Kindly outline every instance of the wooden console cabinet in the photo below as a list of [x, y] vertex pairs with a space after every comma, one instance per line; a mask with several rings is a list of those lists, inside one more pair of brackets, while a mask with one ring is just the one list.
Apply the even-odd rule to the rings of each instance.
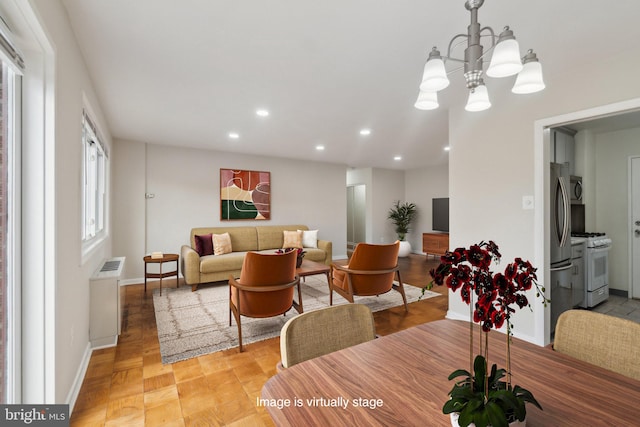
[[447, 250], [449, 250], [449, 237], [448, 233], [423, 233], [423, 242], [422, 251], [429, 255], [439, 256], [444, 255]]

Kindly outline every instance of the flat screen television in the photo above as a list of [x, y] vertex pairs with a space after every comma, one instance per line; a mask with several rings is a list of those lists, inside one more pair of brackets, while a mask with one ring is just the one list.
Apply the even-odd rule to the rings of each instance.
[[432, 230], [436, 231], [449, 232], [449, 198], [432, 198]]

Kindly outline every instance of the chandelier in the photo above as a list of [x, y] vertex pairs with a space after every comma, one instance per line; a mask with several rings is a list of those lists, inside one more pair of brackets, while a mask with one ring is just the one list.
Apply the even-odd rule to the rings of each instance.
[[[480, 111], [488, 109], [491, 105], [486, 87], [483, 78], [484, 47], [481, 43], [481, 37], [487, 37], [491, 43], [486, 52], [493, 51], [489, 66], [486, 71], [486, 75], [493, 78], [506, 77], [518, 74], [512, 92], [518, 94], [524, 94], [538, 92], [545, 88], [542, 76], [541, 66], [535, 53], [530, 49], [525, 56], [521, 58], [518, 43], [508, 25], [497, 37], [491, 27], [480, 27], [477, 18], [478, 10], [483, 4], [485, 0], [467, 0], [464, 7], [471, 12], [471, 21], [466, 34], [457, 34], [449, 43], [446, 57], [441, 55], [436, 46], [431, 50], [425, 65], [419, 94], [415, 104], [416, 108], [426, 110], [438, 108], [437, 92], [447, 87], [450, 84], [444, 62], [450, 60], [464, 65], [449, 72], [454, 72], [464, 68], [464, 75], [469, 93], [468, 101], [465, 107], [466, 111]], [[463, 59], [452, 57], [452, 50], [466, 41]]]

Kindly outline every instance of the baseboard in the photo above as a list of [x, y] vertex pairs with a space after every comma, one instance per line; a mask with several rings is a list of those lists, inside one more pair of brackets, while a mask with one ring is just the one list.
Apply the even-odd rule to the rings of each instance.
[[628, 291], [616, 289], [611, 289], [610, 287], [609, 291], [610, 295], [618, 296], [626, 298], [628, 298]]
[[82, 384], [86, 374], [92, 353], [92, 350], [89, 342], [88, 341], [82, 360], [75, 377], [66, 399], [66, 402], [69, 406], [69, 414], [73, 413], [73, 409], [77, 400]]
[[120, 286], [125, 286], [139, 284], [144, 283], [144, 278], [134, 278], [130, 279], [120, 280]]

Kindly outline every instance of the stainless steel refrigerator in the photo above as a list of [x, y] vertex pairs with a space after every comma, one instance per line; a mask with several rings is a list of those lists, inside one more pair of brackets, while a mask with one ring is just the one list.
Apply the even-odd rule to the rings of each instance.
[[568, 164], [550, 163], [550, 215], [550, 252], [551, 300], [551, 329], [553, 333], [559, 314], [579, 304], [577, 292], [573, 293], [571, 281], [572, 277], [571, 271], [572, 267], [571, 256], [571, 209], [569, 192], [570, 178]]

